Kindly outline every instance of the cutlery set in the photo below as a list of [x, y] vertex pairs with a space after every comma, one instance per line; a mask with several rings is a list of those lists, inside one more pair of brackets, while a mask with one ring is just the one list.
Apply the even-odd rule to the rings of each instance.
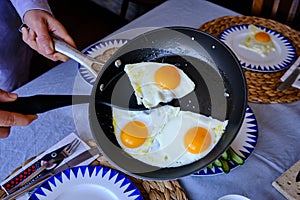
[[294, 82], [297, 78], [300, 73], [300, 65], [298, 65], [291, 74], [287, 77], [285, 81], [284, 81], [278, 86], [277, 90], [282, 91], [289, 88]]
[[59, 165], [64, 159], [72, 155], [80, 144], [80, 139], [75, 139], [68, 144], [62, 147], [47, 154], [17, 175], [1, 187], [5, 189], [8, 196], [4, 197], [3, 200], [12, 200], [26, 192], [30, 191], [38, 186], [43, 182], [49, 178], [57, 173], [62, 171], [66, 169], [77, 165], [86, 160], [99, 153], [98, 149], [95, 147], [89, 150], [87, 150], [72, 159], [60, 166]]
[[[277, 90], [282, 91], [287, 89], [292, 86], [292, 85], [295, 81], [300, 73], [300, 57], [298, 57], [298, 58], [290, 68], [292, 70], [288, 77], [277, 87]], [[295, 64], [297, 67], [294, 68]]]

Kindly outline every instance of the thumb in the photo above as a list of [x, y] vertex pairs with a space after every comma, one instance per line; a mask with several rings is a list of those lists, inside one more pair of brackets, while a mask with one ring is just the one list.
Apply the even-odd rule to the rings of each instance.
[[16, 100], [18, 97], [18, 95], [14, 93], [7, 92], [3, 90], [0, 89], [0, 102], [8, 102]]

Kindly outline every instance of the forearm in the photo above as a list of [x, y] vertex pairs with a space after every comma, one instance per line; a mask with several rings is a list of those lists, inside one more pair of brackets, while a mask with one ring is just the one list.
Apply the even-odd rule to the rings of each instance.
[[30, 10], [37, 9], [46, 11], [52, 14], [52, 13], [47, 0], [10, 0], [13, 5], [18, 13], [20, 17], [22, 20], [23, 21], [24, 14], [28, 11]]

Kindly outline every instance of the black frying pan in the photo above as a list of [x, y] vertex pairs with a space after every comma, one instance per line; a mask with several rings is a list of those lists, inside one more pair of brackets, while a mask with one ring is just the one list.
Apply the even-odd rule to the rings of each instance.
[[[104, 155], [116, 166], [123, 171], [137, 177], [151, 179], [172, 179], [191, 174], [205, 167], [221, 155], [230, 145], [238, 132], [243, 121], [247, 102], [247, 91], [246, 82], [240, 64], [238, 60], [229, 48], [217, 39], [206, 33], [191, 28], [181, 27], [171, 27], [158, 29], [145, 33], [130, 41], [115, 53], [112, 58], [108, 60], [104, 69], [98, 77], [91, 95], [96, 97], [90, 105], [91, 123], [93, 133], [96, 140]], [[108, 101], [114, 104], [124, 104], [131, 105], [135, 103], [135, 96], [128, 79], [123, 70], [125, 64], [143, 62], [150, 61], [170, 63], [175, 65], [181, 69], [193, 80], [196, 85], [195, 91], [181, 99], [173, 100], [170, 104], [176, 106], [180, 106], [182, 110], [187, 110], [196, 112], [222, 120], [227, 119], [229, 122], [225, 132], [215, 148], [206, 156], [200, 160], [188, 165], [174, 168], [160, 168], [147, 165], [139, 161], [124, 153], [117, 143], [113, 133], [111, 110], [109, 107], [97, 104], [97, 101]], [[121, 60], [122, 65], [116, 68], [114, 63], [117, 59]]]
[[[238, 60], [231, 50], [218, 39], [204, 32], [192, 28], [182, 27], [171, 27], [152, 30], [137, 37], [130, 41], [118, 50], [106, 63], [97, 78], [90, 97], [86, 96], [60, 96], [61, 100], [69, 98], [69, 103], [62, 102], [57, 106], [71, 105], [72, 101], [76, 103], [89, 102], [89, 117], [92, 131], [101, 151], [112, 164], [122, 171], [128, 174], [139, 178], [161, 180], [173, 179], [188, 175], [198, 171], [205, 167], [219, 157], [231, 144], [238, 132], [243, 121], [247, 102], [247, 90], [246, 83], [242, 69]], [[220, 120], [228, 120], [228, 125], [225, 132], [216, 146], [207, 156], [191, 164], [179, 167], [171, 168], [161, 168], [150, 166], [133, 158], [124, 152], [119, 146], [116, 140], [113, 132], [111, 107], [98, 102], [105, 102], [122, 107], [125, 109], [143, 109], [143, 107], [137, 105], [136, 102], [134, 92], [126, 75], [123, 70], [125, 64], [142, 62], [146, 61], [161, 62], [174, 64], [185, 72], [194, 82], [196, 86], [194, 91], [188, 95], [180, 99], [173, 100], [169, 104], [175, 106], [180, 106], [182, 110], [187, 110], [199, 113], [216, 118]], [[119, 66], [114, 65], [116, 60], [120, 60], [122, 64]]]

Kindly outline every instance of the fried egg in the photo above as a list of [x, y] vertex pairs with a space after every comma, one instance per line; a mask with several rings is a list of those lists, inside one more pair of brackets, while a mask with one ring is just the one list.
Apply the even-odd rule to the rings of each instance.
[[240, 42], [240, 46], [249, 50], [257, 53], [263, 57], [265, 57], [271, 52], [276, 51], [276, 48], [273, 41], [272, 42], [272, 37], [265, 31], [264, 31], [257, 27], [253, 25], [249, 25], [249, 31], [247, 36], [245, 40], [241, 43]]
[[[114, 127], [117, 140], [122, 148], [126, 152], [134, 158], [139, 160], [147, 164], [163, 168], [180, 166], [188, 164], [201, 159], [211, 151], [220, 139], [227, 125], [227, 121], [223, 122], [203, 115], [187, 111], [180, 111], [179, 108], [167, 105], [159, 108], [152, 109], [150, 116], [145, 116], [141, 112], [140, 114], [135, 111], [122, 111], [114, 109]], [[123, 135], [130, 135], [134, 138], [144, 138], [139, 142], [126, 142], [131, 139], [124, 139]], [[140, 128], [135, 129], [130, 129], [126, 126], [133, 123]], [[147, 135], [144, 130], [140, 130], [141, 126], [142, 128], [147, 127]], [[128, 145], [125, 143], [133, 143], [138, 145]], [[129, 115], [129, 118], [123, 115]]]
[[195, 85], [191, 79], [180, 69], [173, 65], [164, 63], [148, 62], [140, 62], [142, 63], [129, 64], [125, 65], [124, 70], [128, 76], [131, 84], [134, 90], [138, 105], [143, 104], [147, 108], [155, 107], [161, 102], [166, 103], [170, 101], [175, 98], [181, 98], [189, 93], [195, 89]]
[[127, 153], [132, 154], [138, 154], [143, 155], [147, 153], [152, 149], [157, 148], [156, 134], [159, 134], [168, 121], [173, 117], [177, 116], [180, 110], [180, 107], [163, 106], [163, 107], [152, 109], [150, 113], [148, 113], [141, 111], [132, 111], [115, 108], [112, 108], [114, 132], [117, 140], [122, 149], [124, 149]]

